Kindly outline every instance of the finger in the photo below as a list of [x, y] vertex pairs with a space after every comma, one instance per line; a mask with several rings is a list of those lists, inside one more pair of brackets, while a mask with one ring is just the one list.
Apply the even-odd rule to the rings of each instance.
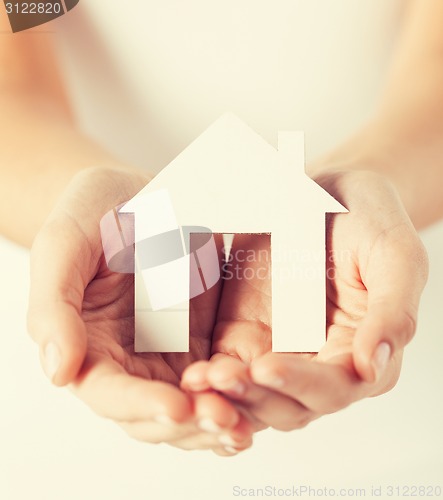
[[100, 416], [121, 422], [153, 421], [182, 423], [192, 418], [192, 403], [189, 397], [179, 389], [171, 384], [130, 375], [117, 363], [110, 359], [106, 359], [98, 356], [88, 355], [83, 366], [80, 374], [70, 386], [73, 392]]
[[251, 424], [245, 417], [242, 417], [235, 429], [232, 430], [231, 433], [220, 436], [220, 443], [217, 447], [213, 447], [213, 451], [220, 456], [233, 456], [250, 448], [253, 443], [253, 436]]
[[[197, 448], [214, 449], [222, 447], [235, 448], [237, 452], [251, 446], [252, 440], [253, 429], [251, 424], [242, 414], [238, 412], [228, 403], [229, 406], [232, 410], [230, 419], [225, 413], [223, 424], [221, 415], [214, 416], [221, 408], [221, 404], [226, 405], [227, 402], [217, 394], [211, 393], [193, 395], [196, 421], [196, 425], [201, 435], [196, 436], [188, 435], [182, 439], [171, 443], [184, 449], [195, 449]], [[208, 407], [212, 408], [208, 414]], [[233, 453], [232, 449], [229, 453]]]
[[188, 437], [175, 441], [171, 441], [170, 444], [176, 447], [186, 450], [204, 449], [207, 450], [211, 449], [219, 454], [224, 456], [236, 454], [251, 447], [252, 443], [252, 438], [250, 437], [242, 442], [237, 442], [231, 439], [227, 442], [231, 444], [225, 444], [216, 436], [203, 433], [192, 437]]
[[227, 440], [222, 443], [222, 446], [213, 447], [213, 451], [217, 454], [221, 456], [234, 456], [252, 447], [253, 441], [252, 435], [248, 440], [246, 440], [241, 443], [235, 441]]
[[[119, 423], [125, 432], [133, 438], [143, 442], [157, 443], [166, 442], [180, 448], [189, 450], [194, 449], [212, 449], [227, 446], [236, 447], [240, 450], [249, 447], [251, 443], [252, 428], [245, 418], [236, 411], [234, 407], [216, 393], [192, 395], [194, 410], [192, 418], [179, 423], [177, 418], [173, 419], [169, 416], [170, 412], [158, 414], [144, 414], [144, 420], [137, 420]], [[117, 415], [113, 414], [114, 420]]]
[[209, 362], [201, 360], [193, 363], [184, 369], [180, 383], [181, 388], [186, 391], [191, 391], [195, 392], [206, 391], [212, 389], [207, 379], [207, 371], [209, 367]]
[[75, 378], [84, 360], [87, 342], [85, 326], [81, 317], [81, 313], [83, 294], [92, 270], [92, 257], [86, 238], [72, 226], [53, 223], [43, 229], [35, 241], [31, 253], [31, 283], [28, 316], [28, 329], [30, 334], [40, 347], [41, 361], [46, 374], [56, 385], [65, 385]]
[[252, 446], [252, 433], [251, 426], [243, 416], [236, 427], [226, 432], [219, 434], [203, 433], [193, 436], [188, 436], [180, 440], [170, 442], [175, 446], [188, 450], [195, 449], [212, 449], [217, 453], [225, 456], [235, 454]]
[[422, 244], [409, 226], [403, 225], [390, 232], [387, 241], [379, 243], [372, 252], [369, 263], [362, 279], [368, 291], [368, 304], [367, 313], [357, 328], [353, 344], [353, 356], [356, 370], [364, 381], [373, 382], [379, 379], [388, 365], [389, 361], [396, 352], [401, 350], [412, 338], [416, 329], [419, 300], [427, 278], [427, 256]]
[[192, 394], [194, 404], [194, 414], [199, 428], [203, 431], [211, 433], [221, 433], [233, 428], [237, 425], [241, 418], [241, 416], [237, 409], [227, 400], [214, 392], [209, 392], [205, 393]]
[[218, 446], [213, 447], [213, 451], [219, 455], [224, 456], [228, 456], [235, 455], [241, 452], [246, 450], [251, 447], [253, 443], [253, 439], [252, 434], [249, 434], [245, 437], [241, 438], [238, 436], [231, 434], [225, 434], [220, 436]]
[[306, 360], [293, 354], [269, 353], [253, 362], [250, 369], [252, 380], [256, 383], [273, 389], [295, 400], [316, 414], [332, 413], [347, 406], [353, 402], [371, 394], [373, 390], [373, 385], [362, 382], [357, 375], [340, 365]]
[[[272, 336], [270, 326], [260, 321], [250, 320], [242, 320], [238, 319], [230, 321], [218, 321], [214, 330], [214, 338], [212, 346], [212, 354], [221, 353], [238, 358], [244, 362], [249, 363], [255, 358], [271, 350]], [[222, 300], [227, 301], [226, 296], [230, 293], [229, 288], [225, 285]], [[242, 300], [240, 296], [237, 300]]]
[[236, 447], [237, 452], [250, 446], [252, 442], [250, 435], [242, 440], [235, 440], [228, 434], [224, 434], [220, 435], [202, 431], [198, 428], [195, 422], [191, 422], [183, 424], [179, 424], [172, 422], [161, 424], [154, 421], [144, 421], [142, 422], [121, 423], [120, 426], [129, 436], [138, 441], [151, 443], [152, 444], [167, 443], [178, 448], [186, 450], [195, 450], [222, 449], [229, 445], [223, 443], [227, 441], [232, 448]]
[[264, 427], [270, 426], [278, 430], [287, 431], [303, 427], [310, 421], [315, 418], [315, 414], [297, 401], [277, 391], [255, 384], [251, 379], [248, 365], [235, 358], [220, 354], [212, 358], [207, 373], [207, 378], [212, 388], [220, 392], [247, 409], [247, 413], [252, 415], [254, 419]]
[[223, 394], [228, 398], [238, 403], [252, 421], [256, 430], [270, 426], [279, 430], [287, 431], [302, 427], [316, 417], [312, 412], [297, 402], [273, 390], [254, 384], [251, 380], [247, 365], [235, 358], [221, 354], [213, 355], [210, 362], [201, 362], [195, 363], [185, 372], [182, 386], [187, 390], [196, 391], [213, 389]]
[[[197, 342], [203, 347], [206, 359], [210, 355], [212, 335], [222, 288], [222, 281], [220, 278], [220, 274], [222, 246], [222, 235], [218, 234], [212, 235], [217, 253], [218, 259], [211, 260], [209, 259], [203, 263], [199, 260], [199, 265], [204, 266], [204, 271], [200, 268], [200, 274], [192, 274], [191, 279], [198, 280], [198, 284], [194, 284], [197, 289], [201, 286], [201, 277], [209, 273], [212, 279], [209, 283], [211, 288], [206, 289], [207, 283], [205, 280], [205, 291], [202, 293], [193, 297], [189, 302], [189, 327], [191, 343]], [[196, 247], [195, 255], [197, 255], [199, 242], [201, 238], [202, 234], [191, 235], [191, 251]], [[218, 275], [218, 281], [213, 284], [217, 277]], [[193, 283], [191, 283], [191, 288], [193, 287]]]
[[224, 447], [218, 447], [213, 449], [214, 453], [222, 457], [230, 457], [235, 456], [242, 452], [247, 450], [239, 450], [233, 447], [227, 446]]
[[194, 450], [211, 450], [221, 456], [232, 456], [244, 451], [252, 446], [252, 439], [251, 437], [242, 442], [233, 442], [233, 444], [223, 444], [217, 437], [203, 433], [198, 435], [188, 437], [175, 441], [170, 441], [169, 444], [178, 448], [189, 451]]
[[259, 355], [271, 349], [271, 289], [270, 266], [270, 234], [252, 235], [239, 234], [235, 236], [230, 254], [223, 266], [223, 291], [214, 332], [212, 353], [221, 352], [236, 356], [247, 362]]
[[[122, 422], [118, 424], [125, 432], [130, 437], [138, 441], [154, 444], [167, 443], [177, 446], [181, 448], [189, 449], [179, 445], [182, 439], [186, 443], [191, 440], [194, 444], [194, 449], [204, 449], [208, 448], [208, 435], [202, 433], [192, 422], [187, 424], [178, 424], [172, 421], [168, 422], [160, 423], [153, 420], [144, 420], [146, 421], [126, 422]], [[211, 436], [213, 446], [219, 446], [218, 440], [215, 437]]]
[[194, 421], [187, 422], [180, 424], [171, 421], [162, 423], [154, 421], [136, 421], [138, 422], [120, 423], [119, 425], [129, 436], [136, 440], [153, 444], [167, 443], [179, 448], [187, 450], [219, 449], [226, 447], [235, 448], [237, 452], [250, 447], [252, 443], [251, 432], [243, 432], [243, 434], [233, 431], [219, 434], [201, 431]]

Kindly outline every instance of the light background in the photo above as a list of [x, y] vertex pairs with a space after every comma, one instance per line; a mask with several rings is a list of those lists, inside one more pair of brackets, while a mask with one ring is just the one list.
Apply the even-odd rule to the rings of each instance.
[[[321, 17], [313, 0], [278, 0], [278, 6], [286, 5], [295, 21], [279, 29], [282, 17], [264, 8], [266, 2], [225, 0], [222, 6], [234, 9], [241, 4], [241, 20], [215, 15], [206, 27], [200, 21], [212, 12], [204, 0], [186, 2], [134, 0], [130, 4], [140, 9], [162, 5], [153, 16], [141, 16], [135, 8], [131, 11], [119, 0], [107, 0], [105, 11], [101, 1], [88, 2], [89, 22], [79, 24], [84, 18], [80, 6], [56, 22], [64, 45], [61, 52], [70, 92], [83, 128], [121, 157], [158, 170], [226, 109], [236, 112], [273, 144], [279, 128], [306, 130], [308, 157], [321, 153], [347, 136], [368, 115], [381, 85], [400, 4], [399, 0], [323, 0]], [[406, 353], [401, 380], [390, 394], [358, 403], [343, 412], [322, 418], [304, 430], [288, 434], [268, 431], [258, 434], [253, 449], [235, 458], [223, 459], [204, 452], [186, 452], [132, 441], [112, 423], [100, 419], [66, 391], [51, 387], [39, 368], [37, 350], [26, 334], [25, 319], [28, 285], [28, 252], [0, 238], [0, 500], [62, 500], [230, 499], [235, 485], [246, 487], [309, 485], [316, 488], [367, 488], [367, 498], [373, 485], [443, 485], [443, 395], [443, 341], [441, 319], [443, 300], [443, 223], [427, 230], [423, 236], [431, 258], [431, 277], [424, 294], [418, 333]], [[183, 45], [180, 30], [195, 34], [200, 28], [203, 39], [217, 44], [221, 67], [197, 36]], [[229, 46], [224, 38], [225, 20], [236, 33], [236, 45]], [[264, 57], [248, 58], [254, 48]], [[295, 52], [288, 49], [285, 40], [292, 40]], [[256, 5], [255, 13], [253, 26], [249, 14]], [[251, 37], [241, 37], [249, 25]], [[278, 49], [280, 64], [273, 64]], [[258, 48], [254, 41], [265, 35]], [[150, 43], [141, 43], [145, 35]], [[178, 86], [184, 95], [176, 94]]]

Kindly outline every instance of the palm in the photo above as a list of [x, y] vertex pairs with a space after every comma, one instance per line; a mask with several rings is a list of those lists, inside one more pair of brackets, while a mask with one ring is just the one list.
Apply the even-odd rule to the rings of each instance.
[[183, 371], [189, 364], [195, 361], [209, 358], [211, 347], [211, 335], [216, 308], [211, 305], [217, 301], [217, 290], [213, 290], [210, 295], [192, 301], [191, 306], [193, 321], [190, 327], [190, 351], [186, 353], [134, 353], [134, 280], [133, 275], [110, 273], [103, 261], [98, 272], [85, 291], [83, 303], [82, 317], [88, 331], [88, 356], [104, 359], [111, 363], [120, 365], [125, 371], [134, 375], [148, 379], [158, 380], [178, 385]]
[[[426, 277], [426, 263], [424, 253], [411, 225], [391, 189], [378, 179], [363, 179], [365, 197], [361, 197], [361, 179], [350, 175], [335, 193], [345, 194], [343, 202], [352, 212], [329, 219], [327, 248], [335, 257], [328, 262], [327, 305], [327, 342], [318, 355], [271, 353], [271, 280], [256, 272], [254, 279], [230, 278], [190, 302], [190, 352], [177, 354], [134, 353], [134, 303], [133, 276], [113, 273], [106, 268], [97, 228], [100, 215], [133, 195], [146, 182], [143, 177], [113, 170], [92, 170], [76, 177], [34, 244], [29, 318], [31, 330], [44, 346], [51, 332], [60, 332], [56, 339], [65, 357], [56, 371], [55, 382], [60, 385], [70, 382], [73, 390], [98, 413], [123, 423], [127, 431], [141, 440], [174, 442], [181, 447], [196, 447], [195, 434], [199, 434], [198, 446], [218, 448], [220, 444], [214, 436], [209, 439], [194, 424], [203, 417], [230, 429], [246, 447], [249, 442], [250, 428], [227, 400], [213, 392], [187, 396], [177, 385], [196, 391], [212, 387], [244, 406], [258, 430], [267, 424], [284, 430], [299, 427], [321, 414], [333, 411], [360, 397], [374, 393], [374, 387], [360, 382], [356, 373], [372, 372], [356, 354], [356, 339], [361, 352], [370, 351], [379, 337], [376, 330], [386, 329], [380, 320], [388, 322], [400, 312], [400, 328], [406, 332], [399, 344], [404, 345], [413, 332], [410, 322]], [[270, 249], [270, 235], [239, 235], [234, 239], [233, 262], [239, 269], [269, 266], [269, 258], [265, 261], [235, 261], [236, 251], [251, 249], [259, 256]], [[227, 391], [215, 381], [237, 376], [249, 385], [246, 395]], [[382, 392], [397, 379], [402, 349], [397, 348], [389, 375], [376, 389]], [[361, 325], [371, 316], [371, 304], [382, 310], [368, 335], [361, 335]], [[187, 422], [183, 427], [157, 427], [161, 416], [176, 422]], [[397, 288], [412, 289], [416, 297], [408, 301], [391, 286], [393, 282]], [[393, 296], [396, 300], [392, 309], [382, 308], [376, 303]], [[339, 393], [343, 395], [339, 403], [330, 398]], [[295, 317], [291, 329], [302, 328]], [[188, 377], [197, 372], [197, 385]], [[280, 374], [287, 380], [282, 388]], [[186, 436], [191, 440], [177, 442]]]
[[[356, 326], [366, 312], [367, 292], [361, 280], [356, 262], [356, 252], [357, 242], [350, 236], [356, 233], [349, 215], [329, 216], [327, 236], [327, 266], [326, 270], [327, 280], [326, 294], [327, 298], [327, 326], [325, 337], [329, 340], [318, 354], [299, 354], [305, 358], [316, 359], [324, 361], [331, 361], [343, 355], [351, 361], [352, 339]], [[269, 279], [229, 279], [224, 285], [221, 305], [215, 331], [213, 353], [235, 354], [244, 361], [249, 363], [254, 358], [271, 350], [271, 283]], [[267, 235], [244, 237], [233, 251], [246, 250], [253, 251], [255, 255], [263, 255], [263, 250], [270, 253], [271, 238]], [[253, 270], [262, 266], [264, 262], [257, 261], [240, 264]]]
[[194, 395], [187, 394], [178, 387], [183, 369], [194, 361], [209, 358], [214, 319], [219, 297], [219, 287], [214, 287], [208, 293], [191, 301], [190, 352], [173, 354], [147, 353], [134, 353], [134, 275], [113, 273], [106, 266], [99, 227], [101, 217], [115, 206], [129, 199], [148, 182], [143, 173], [125, 169], [93, 168], [76, 175], [36, 239], [32, 251], [32, 284], [28, 318], [31, 332], [42, 346], [42, 361], [48, 377], [58, 385], [70, 384], [71, 390], [98, 414], [118, 422], [127, 433], [139, 440], [151, 442], [166, 442], [185, 449], [209, 448], [223, 455], [230, 455], [234, 452], [219, 440], [218, 432], [225, 432], [225, 441], [235, 440], [236, 452], [251, 445], [251, 430], [247, 421], [227, 400], [216, 394]]
[[[372, 368], [361, 361], [365, 349], [356, 350], [356, 340], [365, 347], [377, 340], [386, 324], [398, 315], [406, 336], [414, 332], [409, 323], [408, 302], [401, 311], [398, 304], [402, 286], [406, 289], [413, 287], [419, 294], [427, 268], [423, 261], [416, 264], [418, 256], [423, 255], [419, 241], [407, 217], [390, 185], [378, 177], [349, 174], [328, 177], [330, 184], [325, 183], [350, 209], [350, 213], [327, 217], [327, 341], [318, 354], [280, 354], [271, 352], [271, 279], [232, 279], [225, 282], [214, 335], [212, 368], [209, 364], [204, 375], [213, 388], [224, 389], [218, 385], [221, 375], [215, 366], [230, 367], [230, 377], [246, 380], [249, 376], [257, 385], [249, 387], [247, 396], [238, 398], [231, 394], [251, 412], [252, 416], [274, 426], [272, 412], [264, 410], [267, 398], [293, 414], [294, 421], [278, 422], [279, 428], [287, 429], [301, 426], [322, 414], [334, 411], [360, 398], [384, 392], [393, 386], [398, 378], [401, 364], [402, 348], [397, 349], [381, 379], [375, 384], [364, 382], [360, 377], [363, 371], [370, 379]], [[257, 256], [270, 249], [270, 236], [238, 236], [233, 249], [233, 256], [239, 250], [252, 249]], [[280, 383], [279, 376], [291, 379], [294, 386], [275, 391], [272, 381]], [[264, 262], [236, 262], [240, 268], [262, 267]], [[232, 362], [232, 356], [250, 365], [248, 376], [241, 366]], [[367, 335], [356, 335], [366, 321]], [[294, 316], [293, 329], [303, 328]], [[288, 397], [296, 406], [290, 407]], [[334, 399], [331, 394], [339, 395]]]
[[87, 334], [87, 366], [94, 366], [97, 361], [108, 366], [147, 379], [159, 380], [177, 385], [183, 370], [187, 364], [198, 359], [207, 359], [210, 351], [210, 340], [219, 289], [191, 302], [191, 308], [195, 313], [191, 328], [190, 352], [181, 354], [134, 354], [134, 275], [114, 273], [107, 268], [103, 253], [102, 243], [97, 228], [103, 213], [130, 198], [146, 184], [146, 177], [138, 172], [114, 171], [92, 169], [77, 176], [65, 194], [61, 208], [56, 213], [59, 218], [55, 228], [58, 237], [63, 230], [67, 245], [65, 256], [66, 263], [72, 261], [74, 267], [65, 266], [62, 272], [69, 272], [70, 299], [79, 313]]
[[[378, 248], [382, 237], [388, 237], [389, 232], [382, 228], [376, 228], [372, 231], [361, 232], [362, 221], [360, 217], [350, 213], [337, 215], [328, 217], [326, 283], [327, 311], [327, 341], [324, 346], [316, 356], [317, 361], [332, 363], [340, 365], [347, 369], [349, 373], [356, 376], [353, 355], [353, 343], [357, 328], [367, 313], [368, 309], [368, 290], [365, 284], [373, 266], [383, 266], [383, 261], [378, 258], [384, 250]], [[397, 380], [401, 365], [401, 353], [397, 353], [393, 360], [391, 384]], [[379, 386], [373, 394], [381, 391]]]

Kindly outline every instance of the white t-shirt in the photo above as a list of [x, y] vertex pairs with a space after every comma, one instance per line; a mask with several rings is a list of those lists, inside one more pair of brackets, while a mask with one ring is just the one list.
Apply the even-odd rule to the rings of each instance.
[[59, 46], [66, 79], [80, 122], [87, 132], [124, 159], [157, 171], [164, 166], [219, 116], [226, 111], [233, 111], [275, 146], [278, 130], [304, 130], [306, 134], [307, 159], [311, 159], [341, 141], [365, 120], [372, 109], [381, 86], [405, 0], [226, 0], [219, 2], [204, 0], [132, 0], [126, 3], [119, 0], [95, 1], [82, 3], [57, 23]]

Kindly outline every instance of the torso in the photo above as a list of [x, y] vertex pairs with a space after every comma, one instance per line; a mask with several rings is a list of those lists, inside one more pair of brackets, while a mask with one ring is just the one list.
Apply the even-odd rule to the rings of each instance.
[[321, 153], [343, 139], [364, 121], [373, 107], [382, 83], [403, 4], [402, 0], [274, 0], [226, 0], [222, 2], [167, 0], [133, 0], [129, 2], [107, 0], [103, 9], [104, 2], [83, 2], [59, 23], [59, 35], [64, 44], [61, 48], [71, 94], [80, 120], [85, 128], [109, 148], [127, 160], [142, 164], [156, 171], [165, 165], [214, 120], [226, 110], [234, 111], [275, 146], [278, 129], [305, 129], [308, 159]]

